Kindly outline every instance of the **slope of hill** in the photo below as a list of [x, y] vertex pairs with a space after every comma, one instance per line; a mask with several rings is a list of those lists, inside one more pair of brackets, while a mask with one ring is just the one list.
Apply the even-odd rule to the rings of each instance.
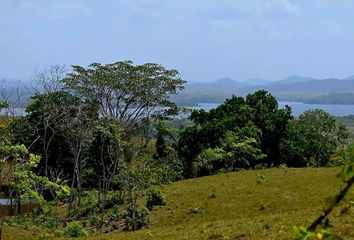
[[[133, 232], [115, 232], [105, 235], [94, 235], [83, 239], [175, 239], [241, 239], [245, 240], [264, 239], [293, 239], [292, 225], [307, 225], [320, 215], [327, 198], [337, 192], [341, 183], [336, 177], [339, 168], [306, 168], [304, 169], [271, 169], [243, 171], [181, 181], [166, 186], [162, 189], [167, 198], [166, 206], [158, 207], [151, 212], [151, 224], [149, 228]], [[345, 239], [354, 239], [353, 224], [354, 209], [348, 209], [348, 203], [338, 206], [330, 217], [331, 223], [334, 227], [330, 229], [339, 234]], [[18, 237], [10, 236], [14, 232], [15, 228], [4, 228], [5, 239], [20, 240], [21, 232], [18, 233]], [[261, 173], [265, 179], [261, 184], [257, 184], [256, 179]], [[23, 239], [28, 239], [32, 235], [34, 240], [36, 235], [22, 233]], [[353, 189], [350, 193], [349, 199], [354, 199]]]

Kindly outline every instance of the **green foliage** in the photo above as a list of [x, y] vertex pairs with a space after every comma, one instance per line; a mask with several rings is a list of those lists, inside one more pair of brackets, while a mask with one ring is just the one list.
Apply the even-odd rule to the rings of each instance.
[[214, 174], [219, 171], [232, 171], [244, 168], [250, 168], [256, 166], [260, 161], [266, 157], [266, 155], [262, 153], [255, 138], [251, 138], [243, 136], [239, 133], [227, 132], [221, 146], [213, 149], [209, 148], [204, 150], [201, 155], [201, 162], [197, 167], [199, 171], [203, 171], [208, 174]]
[[150, 212], [152, 210], [154, 206], [163, 206], [167, 203], [166, 202], [165, 198], [162, 192], [158, 189], [154, 188], [150, 188], [148, 191], [147, 196], [147, 201], [146, 206]]
[[108, 191], [107, 197], [106, 208], [112, 208], [117, 205], [122, 205], [124, 202], [124, 196], [123, 192], [119, 191], [110, 191], [109, 193]]
[[91, 63], [88, 68], [77, 66], [73, 66], [73, 72], [68, 75], [68, 77], [64, 79], [65, 87], [73, 91], [84, 100], [90, 102], [98, 107], [100, 114], [105, 117], [112, 117], [118, 119], [125, 127], [132, 127], [146, 116], [150, 115], [153, 119], [176, 113], [176, 106], [173, 102], [169, 101], [169, 96], [176, 93], [178, 90], [182, 90], [185, 82], [180, 78], [177, 70], [169, 70], [158, 64], [148, 63], [141, 65], [135, 65], [130, 61], [121, 61], [115, 63], [103, 65], [98, 63]]
[[115, 221], [119, 219], [120, 219], [121, 215], [120, 211], [118, 207], [113, 207], [112, 211], [109, 213], [109, 219]]
[[206, 175], [211, 175], [220, 170], [219, 165], [220, 167], [220, 163], [224, 158], [226, 153], [225, 152], [222, 148], [209, 148], [204, 150], [201, 154], [201, 161], [197, 163], [198, 165], [194, 169], [198, 169], [199, 173], [200, 171], [204, 171]]
[[349, 164], [353, 162], [354, 156], [354, 142], [351, 143], [344, 147], [339, 148], [336, 152], [331, 155], [329, 164], [332, 166], [339, 166]]
[[258, 173], [260, 174], [257, 174], [256, 179], [256, 183], [258, 184], [262, 184], [265, 180], [266, 182], [266, 178], [264, 174], [262, 173]]
[[125, 216], [126, 228], [127, 231], [134, 231], [142, 228], [148, 225], [149, 224], [149, 220], [148, 216], [149, 214], [149, 210], [146, 208], [136, 208], [135, 210], [135, 207], [131, 205], [127, 210], [127, 212]]
[[[277, 102], [274, 97], [265, 91], [258, 91], [253, 94], [248, 95], [245, 99], [241, 97], [232, 97], [216, 108], [206, 112], [203, 110], [193, 111], [190, 118], [196, 125], [187, 127], [181, 132], [178, 144], [179, 155], [184, 163], [185, 176], [198, 176], [210, 174], [211, 168], [233, 170], [240, 168], [248, 168], [253, 167], [258, 164], [277, 165], [281, 163], [280, 144], [281, 140], [285, 135], [286, 126], [291, 118], [291, 111], [289, 107], [279, 110]], [[198, 169], [200, 153], [204, 158], [201, 165], [205, 165], [205, 169]], [[226, 152], [227, 157], [219, 161], [217, 155], [222, 154], [220, 149]], [[212, 153], [210, 150], [204, 151], [209, 148], [217, 150]]]
[[213, 192], [209, 195], [209, 199], [215, 199], [217, 196], [217, 194], [214, 189]]
[[[63, 91], [58, 91], [41, 94], [37, 93], [31, 98], [31, 103], [27, 106], [26, 111], [27, 115], [12, 122], [10, 128], [15, 142], [31, 146], [31, 150], [39, 155], [43, 158], [39, 163], [38, 173], [50, 178], [49, 173], [57, 173], [49, 179], [53, 180], [59, 176], [61, 171], [68, 172], [72, 172], [73, 165], [71, 161], [67, 161], [73, 158], [71, 147], [68, 140], [69, 126], [74, 127], [71, 123], [69, 124], [67, 119], [73, 120], [79, 118], [79, 114], [77, 108], [82, 104], [78, 98]], [[78, 134], [77, 129], [74, 134]]]
[[37, 175], [34, 170], [38, 165], [41, 157], [28, 152], [27, 148], [23, 145], [11, 145], [6, 142], [1, 142], [0, 147], [0, 154], [6, 158], [4, 159], [11, 159], [10, 164], [12, 168], [12, 172], [13, 176], [11, 180], [11, 185], [21, 199], [23, 201], [27, 203], [34, 201], [44, 207], [46, 202], [44, 198], [41, 194], [41, 191], [48, 189], [55, 191], [58, 197], [70, 195], [70, 189], [68, 186], [59, 184], [48, 180], [48, 178]]
[[73, 237], [79, 237], [88, 236], [88, 233], [86, 229], [84, 228], [82, 223], [78, 221], [73, 221], [69, 223], [68, 223], [66, 227], [64, 229], [64, 233], [66, 236]]
[[309, 110], [300, 115], [299, 118], [290, 122], [287, 128], [287, 137], [282, 141], [281, 150], [287, 165], [291, 167], [316, 166], [325, 166], [329, 164], [331, 155], [335, 152], [337, 148], [343, 146], [348, 136], [346, 129], [342, 126], [337, 126], [333, 117], [322, 110], [315, 109], [317, 110]]
[[190, 214], [194, 215], [199, 214], [203, 212], [205, 207], [203, 204], [199, 203], [194, 203], [194, 204], [189, 210], [189, 214]]
[[323, 229], [319, 231], [313, 231], [309, 230], [304, 227], [293, 227], [293, 230], [295, 235], [295, 239], [298, 240], [320, 240], [324, 239], [331, 240], [342, 240], [342, 238], [336, 234], [332, 233], [327, 230]]

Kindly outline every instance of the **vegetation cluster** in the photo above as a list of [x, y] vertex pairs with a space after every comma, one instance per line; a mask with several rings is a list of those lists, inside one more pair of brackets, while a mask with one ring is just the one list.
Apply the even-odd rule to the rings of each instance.
[[[160, 65], [149, 63], [135, 66], [130, 60], [103, 65], [95, 62], [88, 67], [74, 66], [70, 73], [58, 65], [39, 73], [33, 86], [35, 93], [26, 109], [26, 115], [21, 117], [14, 115], [9, 102], [3, 101], [0, 107], [6, 111], [1, 118], [0, 152], [2, 169], [7, 169], [5, 178], [10, 189], [8, 194], [15, 217], [3, 217], [1, 225], [21, 226], [25, 228], [40, 231], [44, 237], [64, 236], [77, 237], [97, 232], [104, 233], [115, 231], [133, 231], [147, 227], [150, 223], [149, 214], [167, 204], [167, 200], [160, 186], [179, 180], [247, 169], [261, 169], [273, 167], [321, 167], [345, 165], [342, 175], [347, 189], [328, 209], [333, 209], [342, 199], [353, 183], [353, 144], [348, 145], [348, 131], [343, 125], [337, 124], [335, 118], [322, 110], [309, 110], [294, 119], [289, 106], [280, 109], [276, 100], [268, 91], [261, 90], [243, 97], [233, 96], [212, 111], [196, 110], [191, 112], [188, 122], [170, 120], [183, 111], [169, 98], [182, 89], [185, 81], [181, 79], [177, 70], [169, 70]], [[189, 212], [193, 215], [204, 213], [208, 203], [194, 203]], [[327, 219], [327, 215], [305, 231], [301, 228], [296, 229], [298, 235], [311, 233]], [[20, 207], [25, 203], [35, 203], [36, 207], [30, 214], [24, 215]], [[265, 185], [269, 180], [260, 172], [256, 177], [256, 185]], [[209, 197], [209, 201], [219, 197], [214, 190]]]

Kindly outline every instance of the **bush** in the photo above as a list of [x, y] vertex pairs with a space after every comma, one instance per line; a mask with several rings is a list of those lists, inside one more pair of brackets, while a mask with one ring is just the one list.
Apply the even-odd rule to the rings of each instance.
[[148, 191], [147, 202], [146, 206], [150, 211], [152, 210], [154, 206], [164, 206], [166, 203], [165, 198], [161, 191], [157, 189], [153, 188]]
[[88, 236], [88, 232], [86, 230], [83, 226], [81, 222], [75, 221], [73, 221], [68, 224], [64, 230], [64, 234], [67, 236], [73, 237], [77, 237]]
[[121, 215], [119, 209], [116, 207], [114, 207], [110, 213], [109, 215], [109, 219], [114, 221], [120, 219]]
[[193, 215], [202, 213], [205, 207], [203, 204], [199, 203], [195, 203], [189, 210], [189, 214], [193, 214]]
[[138, 208], [134, 211], [133, 207], [129, 207], [127, 213], [125, 217], [126, 225], [126, 230], [131, 231], [139, 230], [140, 229], [148, 225], [149, 221], [148, 217], [149, 213], [149, 210], [146, 208]]
[[124, 203], [124, 197], [122, 192], [108, 192], [107, 196], [106, 207], [107, 208], [111, 208], [115, 206], [116, 205], [120, 205]]
[[259, 173], [258, 175], [257, 173], [256, 179], [256, 183], [258, 184], [262, 184], [265, 180], [266, 182], [266, 179], [263, 173]]

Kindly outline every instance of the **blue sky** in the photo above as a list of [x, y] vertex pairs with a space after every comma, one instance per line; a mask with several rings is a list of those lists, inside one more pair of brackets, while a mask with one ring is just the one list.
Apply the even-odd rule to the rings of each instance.
[[320, 78], [335, 77], [344, 77], [354, 74], [354, 1], [348, 0], [124, 0], [0, 0], [0, 78], [30, 79], [36, 68], [42, 68], [52, 64], [81, 65], [85, 66], [92, 62], [110, 63], [121, 60], [131, 60], [138, 64], [146, 62], [155, 62], [180, 71], [184, 79], [192, 81], [211, 81], [223, 77], [228, 77], [238, 80], [258, 77], [275, 80], [294, 74]]

